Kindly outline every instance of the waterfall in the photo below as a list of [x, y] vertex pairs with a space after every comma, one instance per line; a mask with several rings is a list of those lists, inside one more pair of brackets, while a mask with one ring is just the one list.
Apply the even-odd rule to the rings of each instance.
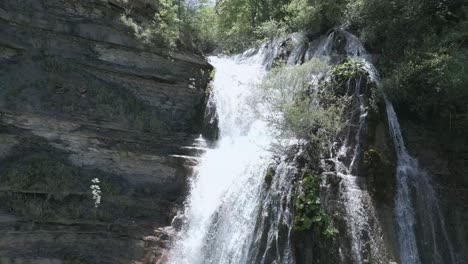
[[[432, 256], [426, 257], [426, 261], [430, 261], [434, 263], [457, 263], [453, 249], [445, 227], [445, 222], [438, 205], [435, 192], [430, 181], [430, 176], [424, 170], [420, 168], [417, 160], [410, 156], [405, 146], [399, 123], [396, 114], [390, 101], [386, 97], [385, 99], [388, 121], [397, 156], [397, 192], [395, 200], [395, 209], [399, 232], [400, 254], [401, 262], [411, 264], [421, 263], [422, 255], [418, 250], [418, 242], [421, 248], [432, 251]], [[417, 237], [417, 223], [416, 218], [417, 210], [419, 215], [419, 226], [421, 235]], [[448, 251], [448, 256], [444, 256], [439, 246]], [[416, 199], [412, 199], [411, 187], [415, 193]], [[429, 244], [429, 248], [423, 245], [423, 242]], [[441, 235], [438, 235], [438, 227], [440, 230]]]
[[[217, 69], [208, 105], [216, 109], [217, 124], [219, 128], [219, 137], [214, 147], [208, 149], [200, 158], [190, 182], [190, 188], [183, 212], [184, 223], [176, 238], [169, 259], [170, 264], [197, 264], [206, 263], [227, 264], [260, 263], [295, 264], [291, 234], [294, 223], [293, 207], [294, 195], [294, 180], [298, 172], [294, 158], [285, 154], [281, 157], [272, 153], [271, 149], [277, 142], [280, 131], [260, 117], [271, 115], [267, 107], [253, 110], [252, 103], [259, 95], [253, 91], [279, 57], [289, 65], [295, 65], [322, 56], [332, 64], [346, 57], [361, 61], [369, 74], [370, 80], [379, 85], [378, 74], [359, 39], [346, 31], [335, 29], [325, 36], [307, 43], [303, 35], [295, 34], [286, 39], [274, 39], [258, 49], [251, 49], [240, 55], [210, 57], [210, 61]], [[334, 164], [332, 171], [324, 171], [325, 179], [332, 177], [338, 178], [338, 194], [327, 191], [332, 186], [325, 180], [322, 184], [323, 193], [321, 198], [325, 204], [330, 202], [333, 209], [342, 208], [346, 234], [341, 234], [338, 250], [342, 263], [389, 262], [395, 257], [389, 253], [374, 203], [366, 178], [360, 176], [359, 164], [363, 157], [363, 146], [362, 139], [366, 137], [368, 109], [361, 80], [348, 81], [347, 94], [352, 95], [352, 104], [347, 114], [348, 123], [340, 142], [336, 142], [330, 151], [330, 156], [324, 162]], [[391, 102], [384, 95], [390, 132], [394, 143], [397, 159], [396, 191], [394, 212], [397, 228], [400, 262], [406, 264], [433, 263], [458, 263], [445, 227], [445, 223], [429, 175], [420, 168], [416, 160], [406, 150], [399, 123]], [[271, 180], [266, 179], [267, 172], [273, 163], [275, 168], [275, 175]], [[317, 86], [323, 76], [311, 76], [311, 86]], [[285, 41], [292, 41], [293, 47], [289, 52], [285, 51]], [[296, 144], [296, 153], [302, 152]], [[258, 114], [258, 110], [266, 112]]]
[[[439, 207], [435, 191], [432, 184], [430, 175], [423, 170], [419, 165], [416, 159], [409, 154], [406, 148], [403, 138], [399, 122], [391, 101], [383, 94], [386, 110], [390, 134], [392, 138], [397, 158], [396, 178], [397, 180], [397, 191], [395, 199], [395, 216], [397, 224], [401, 263], [415, 264], [431, 262], [434, 263], [457, 263], [455, 254], [446, 230], [444, 218]], [[359, 52], [359, 56], [365, 62], [366, 68], [370, 75], [372, 80], [380, 86], [377, 70], [368, 59], [363, 48]], [[420, 249], [424, 249], [427, 253], [421, 253]]]
[[414, 208], [411, 203], [411, 199], [409, 181], [408, 177], [414, 173], [414, 163], [406, 150], [403, 140], [399, 124], [393, 107], [389, 100], [385, 98], [389, 126], [397, 155], [397, 192], [395, 200], [395, 210], [398, 227], [400, 250], [400, 258], [402, 263], [415, 264], [420, 263], [420, 259], [417, 246], [415, 230], [416, 224]]
[[[416, 159], [410, 156], [405, 146], [399, 122], [392, 104], [383, 93], [391, 138], [392, 137], [397, 159], [396, 177], [397, 181], [397, 192], [395, 198], [395, 216], [397, 224], [401, 263], [415, 264], [431, 262], [434, 263], [457, 263], [455, 254], [446, 230], [444, 218], [440, 210], [434, 189], [431, 182], [430, 177], [419, 165]], [[360, 42], [356, 37], [348, 33], [344, 33], [348, 36], [347, 49], [348, 54], [356, 56], [365, 62], [365, 67], [369, 74], [372, 80], [380, 86], [378, 75], [377, 71], [371, 62], [362, 45], [356, 44]], [[421, 248], [430, 253], [420, 254]]]
[[[269, 150], [273, 142], [274, 129], [265, 122], [258, 119], [254, 114], [249, 103], [254, 85], [260, 81], [265, 73], [265, 55], [262, 50], [253, 55], [251, 50], [242, 55], [232, 56], [210, 57], [210, 62], [215, 66], [216, 72], [210, 101], [216, 108], [219, 130], [219, 139], [215, 147], [204, 154], [191, 181], [190, 193], [187, 199], [184, 215], [186, 219], [185, 226], [172, 251], [169, 262], [177, 264], [217, 263], [248, 263], [253, 254], [250, 252], [256, 240], [257, 219], [262, 210], [260, 206], [263, 201], [271, 201], [263, 187], [267, 168], [273, 162], [272, 154]], [[270, 231], [271, 243], [278, 229], [272, 228]], [[285, 260], [284, 252], [281, 252], [281, 260]], [[282, 213], [278, 211], [273, 217], [277, 217]]]

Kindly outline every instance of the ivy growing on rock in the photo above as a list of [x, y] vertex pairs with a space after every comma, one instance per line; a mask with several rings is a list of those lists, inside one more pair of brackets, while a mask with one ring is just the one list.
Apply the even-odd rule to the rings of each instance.
[[306, 170], [303, 173], [303, 178], [298, 187], [297, 194], [295, 201], [295, 214], [294, 229], [297, 231], [301, 231], [318, 230], [329, 239], [333, 237], [339, 232], [333, 225], [332, 219], [321, 209], [320, 194], [320, 177]]

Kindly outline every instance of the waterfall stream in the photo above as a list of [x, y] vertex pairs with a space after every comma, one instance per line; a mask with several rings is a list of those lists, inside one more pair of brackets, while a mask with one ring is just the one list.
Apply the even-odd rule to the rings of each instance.
[[216, 67], [216, 75], [213, 85], [211, 99], [216, 108], [219, 130], [219, 138], [216, 147], [207, 151], [202, 157], [191, 184], [191, 188], [184, 214], [187, 220], [186, 227], [173, 250], [170, 263], [184, 264], [211, 263], [248, 263], [249, 251], [253, 242], [256, 224], [262, 198], [262, 186], [268, 166], [272, 161], [272, 155], [269, 150], [273, 140], [272, 133], [273, 128], [255, 116], [249, 104], [249, 99], [252, 95], [252, 87], [261, 80], [266, 71], [263, 65], [263, 53], [252, 56], [211, 57], [210, 62]]
[[[399, 251], [401, 263], [410, 264], [415, 264], [431, 262], [434, 263], [457, 263], [455, 254], [446, 230], [444, 218], [440, 210], [434, 189], [431, 183], [430, 175], [425, 172], [419, 165], [416, 159], [410, 156], [405, 146], [399, 122], [392, 104], [384, 94], [384, 98], [390, 133], [392, 137], [397, 159], [397, 170], [396, 174], [397, 184], [397, 191], [395, 199], [395, 216], [397, 224], [400, 252]], [[363, 61], [368, 72], [372, 80], [380, 86], [377, 70], [369, 60], [364, 47], [356, 37], [349, 33], [345, 32], [347, 39], [347, 44], [346, 49], [348, 56], [353, 56]], [[423, 248], [426, 252], [424, 256], [420, 253], [418, 248]], [[416, 218], [417, 214], [419, 217], [417, 222]]]
[[[278, 56], [282, 54], [282, 41], [277, 39], [265, 44], [258, 50], [248, 50], [243, 55], [210, 57], [210, 62], [217, 69], [209, 104], [215, 107], [219, 130], [219, 138], [215, 146], [202, 155], [190, 183], [190, 189], [183, 214], [185, 221], [171, 252], [169, 263], [178, 264], [199, 264], [204, 263], [229, 264], [257, 263], [294, 264], [295, 260], [290, 238], [294, 219], [292, 208], [294, 175], [298, 172], [293, 161], [274, 156], [270, 149], [276, 143], [278, 131], [258, 116], [252, 108], [252, 98], [256, 96], [253, 88], [261, 81]], [[407, 152], [397, 117], [390, 101], [385, 98], [388, 122], [397, 157], [397, 165], [395, 205], [395, 221], [397, 225], [400, 262], [405, 264], [434, 263], [457, 263], [429, 176]], [[387, 249], [372, 198], [365, 179], [359, 176], [359, 163], [363, 154], [361, 139], [366, 132], [368, 111], [359, 79], [354, 84], [348, 83], [348, 90], [353, 92], [353, 108], [349, 115], [347, 131], [337, 149], [332, 150], [328, 160], [335, 164], [335, 177], [340, 177], [339, 198], [345, 208], [344, 217], [349, 238], [349, 258], [341, 258], [341, 262], [365, 263], [370, 258], [378, 263], [389, 260]], [[285, 59], [288, 65], [295, 65], [316, 57], [347, 56], [363, 62], [371, 80], [378, 84], [378, 75], [359, 39], [348, 32], [337, 30], [313, 43], [295, 45]], [[269, 186], [265, 188], [265, 176], [271, 163], [276, 163], [276, 173]], [[337, 38], [339, 34], [346, 42], [340, 55], [336, 52]], [[303, 43], [298, 35], [292, 35], [291, 39], [298, 39], [296, 43]]]
[[[419, 246], [430, 252], [432, 256], [426, 257], [426, 261], [430, 261], [434, 263], [457, 263], [453, 249], [445, 227], [445, 222], [438, 205], [435, 192], [430, 181], [430, 177], [424, 170], [420, 168], [417, 160], [410, 156], [405, 146], [399, 123], [396, 114], [390, 101], [385, 98], [386, 107], [389, 125], [393, 139], [397, 156], [397, 192], [395, 202], [395, 209], [399, 232], [400, 254], [401, 262], [411, 264], [421, 263], [422, 256], [418, 249], [418, 241], [421, 245]], [[419, 227], [421, 235], [417, 237], [417, 222], [415, 218], [419, 214]], [[416, 194], [416, 199], [412, 199], [411, 187]], [[438, 246], [440, 245], [445, 252], [446, 257]]]

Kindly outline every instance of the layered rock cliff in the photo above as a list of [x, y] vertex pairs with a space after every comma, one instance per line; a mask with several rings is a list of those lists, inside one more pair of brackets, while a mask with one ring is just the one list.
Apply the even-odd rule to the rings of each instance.
[[[122, 14], [132, 15], [135, 21], [143, 22], [151, 19], [156, 11], [151, 1], [97, 0], [90, 1], [72, 0], [5, 0], [0, 2], [0, 178], [1, 182], [0, 225], [0, 263], [128, 263], [149, 261], [155, 255], [147, 246], [155, 241], [151, 237], [155, 228], [169, 225], [176, 204], [182, 200], [191, 163], [186, 157], [194, 153], [188, 147], [199, 134], [204, 105], [206, 84], [212, 67], [200, 56], [148, 46], [139, 41], [130, 27], [121, 22]], [[102, 192], [102, 203], [95, 209], [90, 189], [92, 178], [99, 178]]]

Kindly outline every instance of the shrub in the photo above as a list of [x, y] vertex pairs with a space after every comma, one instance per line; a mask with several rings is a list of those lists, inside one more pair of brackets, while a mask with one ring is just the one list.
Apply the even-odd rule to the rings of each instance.
[[324, 149], [337, 135], [342, 126], [342, 122], [341, 117], [343, 108], [338, 104], [328, 105], [324, 108], [318, 103], [326, 96], [329, 100], [333, 97], [337, 101], [341, 100], [335, 97], [330, 91], [323, 91], [318, 93], [314, 90], [317, 85], [312, 82], [318, 82], [320, 75], [325, 73], [329, 68], [326, 61], [316, 59], [302, 65], [296, 66], [280, 66], [273, 69], [266, 77], [259, 87], [261, 101], [258, 102], [261, 108], [269, 107], [269, 113], [263, 113], [262, 118], [269, 122], [278, 128], [282, 136], [286, 135], [319, 143]]
[[315, 32], [320, 30], [320, 13], [319, 7], [315, 5], [311, 5], [308, 0], [292, 0], [286, 7], [286, 11], [287, 15], [285, 18], [286, 23], [291, 31], [301, 31], [305, 29]]
[[383, 81], [385, 89], [389, 94], [394, 102], [413, 117], [426, 122], [431, 122], [435, 120], [444, 120], [452, 122], [452, 125], [458, 125], [461, 127], [467, 127], [468, 120], [467, 116], [468, 110], [468, 70], [468, 50], [461, 49], [452, 53], [448, 53], [443, 51], [429, 53], [409, 55], [406, 61], [387, 78]]
[[273, 39], [276, 37], [280, 37], [286, 35], [286, 29], [284, 24], [280, 22], [273, 20], [269, 20], [264, 22], [255, 29], [255, 33], [261, 42]]
[[176, 44], [176, 41], [179, 37], [179, 19], [177, 15], [177, 6], [174, 2], [174, 0], [158, 0], [158, 10], [155, 14], [150, 24], [138, 24], [131, 16], [130, 10], [120, 16], [120, 21], [132, 30], [136, 38], [147, 44], [154, 44], [164, 46], [162, 47], [174, 48]]
[[327, 82], [324, 82], [325, 89], [330, 89], [333, 93], [333, 94], [342, 96], [345, 95], [352, 95], [355, 89], [349, 89], [352, 83], [360, 86], [364, 86], [371, 81], [368, 73], [363, 62], [355, 59], [348, 58], [343, 62], [337, 65], [328, 73], [329, 79]]

